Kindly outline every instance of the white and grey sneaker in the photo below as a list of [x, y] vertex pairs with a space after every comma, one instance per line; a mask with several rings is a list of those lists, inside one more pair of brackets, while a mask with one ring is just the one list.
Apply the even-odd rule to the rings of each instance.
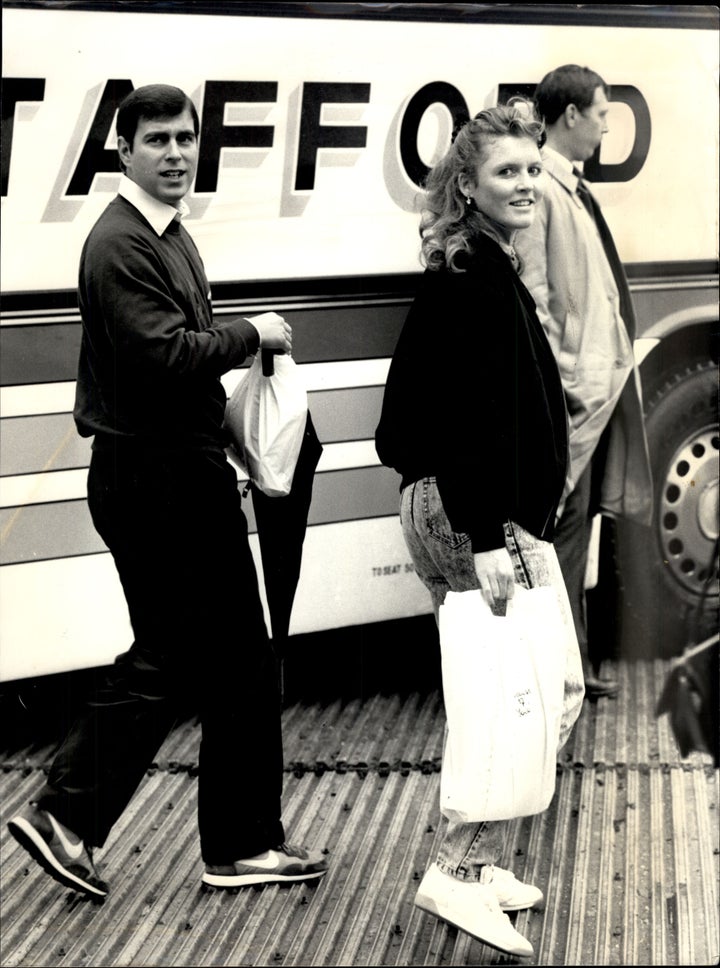
[[93, 862], [91, 850], [85, 846], [84, 842], [47, 811], [41, 810], [35, 803], [31, 803], [9, 821], [7, 825], [10, 832], [42, 868], [56, 880], [65, 886], [96, 898], [104, 898], [108, 893], [108, 886], [99, 878]]
[[244, 860], [239, 860], [229, 865], [206, 865], [202, 878], [203, 883], [214, 887], [229, 888], [256, 884], [304, 881], [320, 878], [327, 872], [328, 863], [326, 857], [319, 851], [310, 851], [288, 844], [283, 844], [276, 849], [268, 850], [265, 856]]

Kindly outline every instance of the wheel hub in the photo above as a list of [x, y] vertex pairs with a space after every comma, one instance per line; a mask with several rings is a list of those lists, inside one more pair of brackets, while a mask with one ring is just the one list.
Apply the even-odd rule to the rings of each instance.
[[690, 592], [700, 596], [707, 582], [707, 595], [718, 596], [720, 585], [718, 578], [718, 564], [714, 554], [719, 527], [718, 484], [718, 456], [720, 445], [717, 427], [710, 427], [694, 432], [678, 449], [669, 462], [660, 500], [659, 523], [660, 540], [665, 562], [676, 581]]

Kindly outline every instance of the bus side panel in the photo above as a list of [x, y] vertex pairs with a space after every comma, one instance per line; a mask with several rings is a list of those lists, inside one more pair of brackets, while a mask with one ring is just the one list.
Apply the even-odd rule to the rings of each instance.
[[[183, 87], [197, 102], [201, 117], [200, 163], [187, 224], [203, 254], [218, 316], [277, 310], [293, 323], [295, 355], [307, 376], [311, 410], [325, 449], [316, 480], [291, 633], [426, 613], [430, 599], [413, 572], [397, 523], [398, 476], [378, 463], [372, 440], [387, 368], [418, 275], [418, 183], [446, 146], [458, 111], [474, 112], [515, 90], [530, 90], [549, 68], [568, 62], [591, 64], [612, 84], [610, 130], [594, 163], [595, 189], [626, 263], [683, 268], [681, 283], [671, 285], [652, 267], [635, 290], [641, 336], [649, 335], [647, 367], [662, 358], [666, 335], [696, 324], [704, 306], [717, 301], [717, 31], [673, 28], [626, 27], [609, 12], [607, 26], [511, 24], [347, 20], [330, 16], [282, 18], [135, 12], [129, 3], [121, 12], [38, 7], [3, 10], [3, 186], [0, 272], [4, 304], [0, 337], [0, 571], [2, 610], [0, 680], [105, 663], [131, 641], [126, 611], [109, 556], [92, 527], [84, 500], [89, 444], [76, 436], [71, 416], [80, 328], [74, 294], [80, 250], [91, 226], [118, 189], [113, 113], [120, 97], [134, 86], [161, 80]], [[703, 280], [693, 280], [692, 265], [705, 266]], [[225, 378], [228, 391], [242, 375], [238, 370]], [[427, 366], [443, 366], [444, 347]]]

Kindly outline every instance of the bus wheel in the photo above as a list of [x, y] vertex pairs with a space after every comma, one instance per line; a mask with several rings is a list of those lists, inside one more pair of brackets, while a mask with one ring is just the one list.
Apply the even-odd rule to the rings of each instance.
[[624, 653], [644, 657], [677, 655], [688, 644], [713, 633], [718, 604], [718, 471], [719, 443], [717, 366], [709, 360], [674, 374], [646, 404], [646, 425], [654, 486], [654, 506], [651, 530], [625, 522], [618, 523], [618, 561], [622, 600], [622, 645]]

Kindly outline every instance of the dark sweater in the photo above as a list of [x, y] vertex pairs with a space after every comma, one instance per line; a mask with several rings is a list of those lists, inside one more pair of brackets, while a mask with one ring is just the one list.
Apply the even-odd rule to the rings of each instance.
[[135, 206], [119, 195], [109, 204], [89, 234], [82, 252], [79, 277], [79, 303], [83, 325], [74, 417], [81, 436], [115, 437], [162, 447], [218, 447], [228, 443], [222, 425], [227, 397], [219, 377], [257, 351], [260, 342], [256, 328], [244, 318], [213, 324], [209, 286], [199, 254], [188, 232], [174, 220], [160, 238]]
[[566, 473], [567, 457], [567, 420], [561, 381], [551, 349], [536, 315], [534, 303], [503, 250], [487, 236], [481, 237], [474, 256], [466, 258], [464, 272], [426, 270], [400, 336], [389, 371], [380, 422], [376, 432], [376, 449], [383, 464], [395, 468], [402, 476], [401, 488], [424, 477], [435, 476], [449, 521], [456, 532], [469, 533], [474, 553], [504, 547], [504, 523], [513, 520], [541, 539], [551, 540]]

